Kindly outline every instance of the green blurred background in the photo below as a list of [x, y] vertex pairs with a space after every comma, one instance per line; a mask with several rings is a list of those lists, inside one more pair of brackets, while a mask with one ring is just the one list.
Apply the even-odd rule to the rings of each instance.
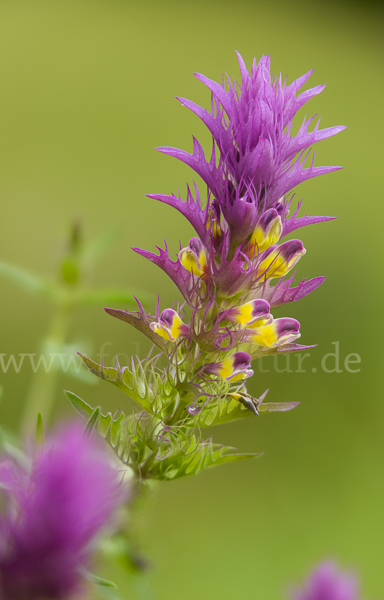
[[[90, 285], [134, 288], [160, 295], [162, 309], [172, 304], [178, 293], [162, 272], [130, 250], [130, 245], [152, 249], [166, 238], [173, 253], [191, 237], [191, 228], [179, 214], [144, 197], [145, 193], [184, 191], [191, 175], [185, 166], [152, 150], [158, 145], [172, 145], [190, 150], [192, 132], [210, 149], [209, 137], [200, 122], [172, 98], [178, 94], [209, 107], [209, 92], [192, 76], [195, 70], [219, 81], [223, 71], [238, 75], [235, 48], [241, 52], [247, 64], [264, 53], [271, 54], [273, 73], [287, 75], [289, 81], [315, 67], [310, 86], [327, 82], [327, 89], [307, 106], [308, 113], [322, 115], [322, 126], [348, 125], [347, 131], [317, 146], [317, 164], [342, 164], [346, 169], [303, 184], [298, 194], [309, 214], [339, 215], [338, 221], [301, 230], [307, 253], [299, 265], [299, 276], [327, 275], [327, 283], [306, 299], [275, 312], [300, 319], [303, 343], [318, 343], [304, 363], [307, 373], [256, 373], [249, 390], [257, 395], [269, 387], [269, 401], [301, 401], [301, 405], [291, 413], [270, 415], [231, 424], [212, 431], [215, 439], [246, 451], [265, 451], [261, 459], [206, 471], [199, 476], [159, 486], [144, 525], [144, 544], [156, 566], [151, 577], [159, 599], [277, 599], [323, 557], [335, 557], [344, 566], [359, 569], [367, 598], [384, 598], [382, 567], [384, 551], [383, 402], [382, 239], [383, 141], [383, 18], [380, 4], [285, 2], [143, 2], [135, 3], [123, 0], [0, 1], [0, 195], [3, 213], [0, 223], [0, 258], [48, 277], [64, 252], [69, 224], [75, 219], [82, 220], [88, 240], [115, 226], [123, 233], [94, 270]], [[34, 353], [47, 330], [52, 308], [48, 302], [26, 294], [12, 283], [1, 280], [1, 354]], [[111, 354], [147, 352], [145, 340], [97, 306], [75, 312], [68, 340], [75, 344], [88, 339], [94, 359], [105, 341]], [[69, 388], [94, 405], [129, 410], [129, 400], [106, 384], [92, 386], [62, 376], [56, 400], [56, 419], [72, 414], [60, 389]], [[0, 408], [1, 422], [16, 431], [26, 393], [34, 376], [28, 367], [0, 374], [4, 393]], [[350, 352], [361, 356], [360, 372], [325, 373], [320, 367], [322, 357], [333, 349], [338, 340], [342, 362]]]

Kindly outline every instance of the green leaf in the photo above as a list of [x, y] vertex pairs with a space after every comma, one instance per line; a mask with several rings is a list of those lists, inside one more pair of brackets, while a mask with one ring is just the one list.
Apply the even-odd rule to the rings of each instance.
[[34, 294], [41, 295], [52, 295], [53, 289], [53, 285], [50, 283], [42, 279], [37, 277], [33, 274], [11, 264], [0, 262], [0, 274], [12, 281], [27, 291]]
[[35, 436], [36, 445], [41, 447], [44, 443], [45, 438], [44, 431], [43, 421], [41, 412], [38, 412], [37, 415], [36, 429]]
[[78, 396], [69, 391], [64, 391], [65, 394], [79, 414], [84, 417], [89, 421], [97, 410], [99, 411], [98, 415], [97, 430], [104, 438], [110, 438], [112, 443], [116, 444], [122, 424], [126, 418], [124, 413], [120, 410], [117, 417], [109, 413], [106, 415], [101, 414], [100, 407], [96, 409], [93, 408]]
[[[213, 401], [211, 401], [204, 405], [200, 413], [195, 416], [194, 422], [196, 426], [205, 427], [221, 424], [237, 419], [247, 417], [253, 417], [258, 414], [258, 410], [268, 390], [261, 395], [260, 398], [254, 398], [241, 389], [238, 393], [226, 393], [219, 396]], [[202, 397], [202, 402], [205, 402], [205, 397]]]
[[18, 463], [24, 468], [28, 469], [30, 466], [30, 456], [26, 454], [18, 447], [19, 441], [14, 435], [0, 427], [0, 446], [1, 452], [9, 455]]
[[151, 412], [151, 406], [154, 401], [153, 392], [149, 389], [144, 376], [138, 377], [126, 367], [120, 368], [120, 366], [114, 367], [105, 367], [94, 362], [90, 359], [79, 353], [80, 356], [90, 371], [100, 378], [111, 383], [126, 393], [143, 408]]
[[78, 412], [88, 420], [89, 426], [96, 429], [113, 449], [123, 464], [130, 466], [140, 477], [164, 480], [170, 480], [196, 474], [208, 467], [254, 457], [259, 455], [252, 453], [244, 454], [234, 453], [232, 448], [215, 444], [210, 441], [202, 442], [194, 436], [186, 426], [165, 426], [159, 420], [144, 414], [134, 415], [127, 417], [122, 412], [115, 418], [111, 414], [105, 415], [101, 414], [99, 409], [94, 409], [73, 393], [66, 391], [66, 395]]
[[[104, 306], [115, 303], [123, 304], [126, 306], [137, 306], [132, 291], [126, 289], [122, 290], [113, 289], [99, 290], [85, 289], [83, 290], [79, 290], [76, 296], [75, 303], [78, 305], [91, 305]], [[135, 295], [146, 305], [149, 301], [149, 296], [143, 292], [135, 292]]]
[[117, 360], [117, 367], [107, 367], [100, 365], [83, 355], [78, 353], [90, 371], [100, 378], [113, 384], [129, 396], [146, 411], [160, 418], [164, 418], [173, 412], [173, 407], [177, 404], [179, 397], [176, 389], [162, 382], [158, 374], [154, 372], [150, 372], [151, 379], [149, 383], [142, 364], [138, 361], [136, 365], [133, 363], [131, 371], [128, 367], [120, 367]]
[[65, 394], [79, 414], [84, 417], [88, 419], [92, 416], [94, 409], [79, 397], [70, 391], [64, 390]]
[[155, 345], [163, 352], [166, 353], [169, 346], [169, 342], [165, 341], [166, 340], [153, 331], [150, 326], [150, 321], [140, 301], [137, 301], [138, 306], [138, 310], [133, 312], [124, 311], [116, 309], [108, 308], [105, 309], [106, 313], [113, 317], [118, 319], [132, 326], [142, 333]]
[[191, 437], [185, 436], [184, 441], [177, 448], [177, 444], [165, 459], [155, 461], [150, 470], [150, 476], [157, 479], [166, 480], [171, 480], [186, 476], [194, 475], [209, 467], [245, 459], [254, 458], [261, 454], [249, 453], [244, 454], [232, 452], [233, 448], [212, 443], [211, 439], [200, 443], [193, 434]]
[[[198, 415], [195, 416], [192, 422], [197, 426], [202, 427], [206, 427], [225, 423], [237, 419], [247, 417], [254, 417], [254, 413], [247, 406], [247, 402], [242, 403], [229, 394], [221, 397], [214, 401], [207, 403]], [[241, 392], [238, 393], [247, 399], [249, 404], [252, 403], [258, 413], [285, 411], [295, 408], [300, 403], [296, 402], [268, 403], [262, 403], [268, 390], [258, 398], [253, 398], [248, 394]]]
[[82, 251], [82, 262], [85, 267], [92, 263], [106, 252], [115, 242], [121, 236], [123, 232], [123, 228], [119, 227], [104, 232], [92, 241], [86, 244]]
[[194, 417], [193, 422], [196, 426], [204, 427], [208, 427], [221, 424], [244, 417], [254, 417], [254, 414], [240, 402], [228, 396], [221, 397], [214, 401], [206, 404], [199, 414]]
[[[87, 419], [90, 428], [95, 428], [98, 432], [106, 441], [124, 464], [128, 465], [131, 459], [131, 453], [132, 439], [135, 426], [134, 420], [134, 416], [126, 417], [122, 411], [118, 411], [117, 416], [110, 413], [103, 415], [98, 407], [94, 409], [79, 397], [69, 391], [65, 391], [65, 394], [79, 414]], [[149, 452], [145, 442], [138, 448], [135, 447], [135, 457], [140, 461], [144, 452]]]
[[270, 403], [260, 404], [258, 408], [258, 409], [260, 413], [265, 412], [280, 412], [287, 411], [291, 410], [300, 404], [299, 402], [283, 402], [279, 403]]
[[100, 577], [84, 569], [83, 571], [82, 571], [85, 577], [94, 584], [100, 586], [106, 587], [113, 588], [117, 589], [117, 585], [113, 582]]
[[101, 586], [97, 586], [94, 591], [97, 591], [97, 597], [109, 600], [123, 600], [123, 599], [120, 595], [116, 593], [116, 589], [114, 588], [107, 587]]
[[84, 429], [84, 434], [86, 437], [90, 436], [94, 428], [98, 429], [97, 428], [100, 416], [100, 407], [96, 407], [89, 418]]

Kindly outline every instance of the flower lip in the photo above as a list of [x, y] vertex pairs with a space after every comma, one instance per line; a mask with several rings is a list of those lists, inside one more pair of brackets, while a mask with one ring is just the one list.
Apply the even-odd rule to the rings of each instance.
[[262, 229], [264, 231], [268, 231], [271, 225], [278, 216], [278, 212], [275, 208], [271, 208], [271, 209], [266, 210], [260, 218], [258, 222], [258, 224]]
[[165, 325], [169, 327], [172, 327], [175, 317], [178, 314], [172, 309], [168, 308], [163, 311], [160, 316], [160, 322]]
[[189, 243], [189, 248], [198, 256], [199, 256], [203, 249], [203, 247], [202, 243], [200, 239], [196, 237], [192, 237]]
[[284, 260], [289, 261], [300, 252], [302, 252], [304, 249], [302, 241], [297, 239], [293, 239], [283, 243], [280, 247], [280, 253]]

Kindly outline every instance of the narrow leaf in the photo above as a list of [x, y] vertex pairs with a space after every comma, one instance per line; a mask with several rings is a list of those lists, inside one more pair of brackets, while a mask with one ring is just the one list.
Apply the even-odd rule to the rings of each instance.
[[177, 452], [172, 452], [168, 457], [161, 461], [159, 461], [152, 467], [151, 476], [156, 479], [165, 480], [171, 480], [186, 476], [195, 475], [204, 469], [213, 466], [250, 458], [254, 458], [261, 455], [255, 453], [241, 454], [232, 452], [233, 448], [223, 446], [210, 442], [193, 442], [193, 438], [183, 447], [179, 448]]
[[260, 404], [258, 407], [259, 412], [276, 412], [280, 411], [282, 412], [291, 410], [300, 404], [299, 402], [282, 402], [280, 403], [272, 403]]
[[89, 419], [88, 420], [84, 429], [84, 433], [85, 437], [86, 437], [90, 436], [94, 428], [98, 428], [97, 427], [99, 421], [100, 413], [100, 407], [96, 407], [93, 411]]
[[90, 418], [92, 414], [94, 409], [79, 397], [70, 391], [64, 390], [65, 394], [79, 414], [84, 417], [88, 419]]
[[53, 287], [50, 283], [37, 277], [33, 274], [11, 264], [0, 262], [0, 275], [4, 276], [29, 292], [39, 295], [52, 295]]
[[94, 584], [100, 586], [115, 588], [117, 589], [117, 585], [113, 582], [95, 575], [84, 569], [82, 571], [85, 578], [92, 582]]
[[87, 244], [86, 245], [82, 253], [82, 258], [84, 265], [86, 265], [93, 262], [105, 253], [122, 234], [123, 230], [122, 228], [114, 228], [114, 229], [106, 231], [92, 241]]
[[95, 418], [94, 413], [99, 409], [97, 425], [97, 430], [100, 435], [105, 438], [114, 450], [119, 438], [120, 431], [126, 420], [125, 414], [121, 411], [119, 411], [117, 416], [114, 416], [110, 413], [104, 415], [100, 412], [100, 408], [94, 409], [88, 404], [76, 395], [69, 391], [65, 391], [64, 393], [70, 401], [72, 405], [81, 416], [87, 419], [88, 423], [91, 422], [92, 417]]
[[[137, 306], [132, 292], [128, 290], [116, 290], [111, 289], [101, 290], [91, 290], [80, 290], [76, 296], [76, 303], [79, 305], [94, 305], [105, 306], [112, 303], [118, 303], [123, 304], [126, 306]], [[139, 297], [141, 302], [145, 304], [149, 302], [149, 296], [142, 292], [134, 292]]]
[[105, 308], [105, 310], [109, 315], [122, 321], [134, 327], [141, 332], [154, 344], [164, 352], [166, 352], [169, 344], [160, 336], [153, 331], [150, 326], [150, 321], [144, 310], [142, 304], [137, 299], [138, 309], [140, 310], [131, 312], [110, 308]]
[[38, 412], [37, 415], [36, 429], [35, 436], [36, 445], [41, 447], [44, 443], [45, 438], [44, 431], [43, 421], [41, 412]]
[[217, 401], [212, 402], [208, 402], [198, 415], [193, 420], [196, 426], [204, 427], [208, 427], [221, 424], [244, 417], [254, 417], [253, 413], [240, 402], [229, 397], [222, 398], [218, 398]]
[[155, 399], [153, 393], [146, 383], [143, 373], [133, 373], [126, 367], [105, 367], [96, 363], [95, 362], [79, 353], [80, 356], [90, 371], [99, 377], [113, 384], [127, 394], [143, 408], [149, 412], [153, 412], [152, 405]]

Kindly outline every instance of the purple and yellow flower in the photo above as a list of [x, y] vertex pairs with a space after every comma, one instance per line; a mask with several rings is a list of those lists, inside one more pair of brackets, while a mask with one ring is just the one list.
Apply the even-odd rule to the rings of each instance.
[[179, 336], [187, 336], [189, 333], [189, 325], [184, 324], [178, 313], [174, 309], [169, 308], [164, 310], [161, 314], [158, 322], [153, 322], [149, 325], [153, 331], [168, 341], [174, 342]]
[[257, 345], [269, 348], [275, 347], [294, 342], [300, 337], [300, 324], [296, 319], [283, 317], [274, 320], [270, 323], [246, 331], [246, 340]]
[[6, 600], [63, 600], [81, 593], [84, 581], [82, 570], [89, 566], [94, 548], [92, 543], [110, 523], [116, 509], [122, 498], [115, 472], [108, 462], [104, 449], [92, 440], [85, 440], [80, 427], [76, 425], [65, 429], [53, 440], [45, 445], [36, 459], [31, 472], [25, 471], [13, 461], [4, 460], [0, 464], [0, 481], [5, 512], [0, 519], [1, 538], [0, 551], [0, 597]]
[[305, 248], [300, 240], [290, 240], [276, 247], [272, 248], [265, 258], [257, 265], [257, 274], [261, 277], [268, 279], [280, 278], [286, 275], [297, 263], [306, 252]]
[[342, 572], [333, 562], [325, 562], [316, 568], [310, 576], [302, 589], [297, 591], [293, 595], [293, 600], [359, 600], [360, 596], [359, 592], [359, 588], [356, 576], [354, 574]]
[[251, 356], [245, 352], [238, 352], [218, 362], [208, 364], [203, 367], [203, 372], [209, 374], [216, 375], [229, 382], [234, 382], [243, 380], [253, 375], [253, 372], [250, 368]]
[[256, 299], [228, 310], [225, 314], [225, 318], [235, 323], [240, 324], [242, 328], [251, 327], [255, 327], [263, 325], [269, 321], [271, 317], [270, 312], [270, 305], [266, 300], [260, 299]]

